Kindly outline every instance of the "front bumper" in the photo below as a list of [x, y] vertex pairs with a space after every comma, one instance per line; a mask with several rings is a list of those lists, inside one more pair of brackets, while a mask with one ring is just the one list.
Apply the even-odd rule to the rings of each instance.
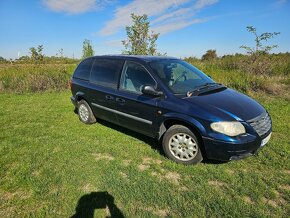
[[256, 136], [255, 140], [250, 141], [248, 140], [244, 140], [241, 142], [228, 142], [220, 140], [218, 140], [206, 137], [203, 137], [203, 140], [206, 153], [208, 159], [211, 159], [224, 161], [237, 160], [242, 159], [255, 154], [265, 146], [261, 146], [261, 144], [262, 140], [268, 136], [271, 132], [270, 130], [267, 134], [261, 138]]

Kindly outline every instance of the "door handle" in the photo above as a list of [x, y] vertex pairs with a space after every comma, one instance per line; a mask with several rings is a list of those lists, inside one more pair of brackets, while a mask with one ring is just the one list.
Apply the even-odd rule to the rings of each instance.
[[116, 101], [121, 104], [124, 104], [125, 102], [125, 100], [121, 98], [116, 98]]
[[106, 100], [114, 100], [114, 97], [109, 95], [107, 95], [105, 96]]

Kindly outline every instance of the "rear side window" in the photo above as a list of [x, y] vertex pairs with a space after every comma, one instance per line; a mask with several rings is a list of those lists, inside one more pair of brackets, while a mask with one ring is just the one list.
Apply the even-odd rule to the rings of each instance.
[[89, 80], [90, 76], [90, 73], [92, 66], [94, 60], [92, 58], [88, 58], [90, 59], [87, 59], [81, 62], [75, 71], [73, 77], [76, 78], [85, 80]]
[[90, 81], [99, 85], [100, 85], [113, 88], [117, 88], [117, 84], [120, 72], [124, 61], [123, 60], [103, 59], [96, 59], [93, 65], [93, 67], [91, 73]]

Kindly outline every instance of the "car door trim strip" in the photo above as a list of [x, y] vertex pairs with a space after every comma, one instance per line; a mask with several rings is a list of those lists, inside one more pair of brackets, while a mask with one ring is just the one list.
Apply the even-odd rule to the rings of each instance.
[[101, 109], [109, 111], [113, 113], [114, 113], [130, 118], [135, 120], [138, 121], [148, 124], [152, 125], [152, 121], [151, 121], [138, 117], [125, 113], [112, 109], [105, 107], [101, 105], [95, 103], [91, 103], [92, 105]]

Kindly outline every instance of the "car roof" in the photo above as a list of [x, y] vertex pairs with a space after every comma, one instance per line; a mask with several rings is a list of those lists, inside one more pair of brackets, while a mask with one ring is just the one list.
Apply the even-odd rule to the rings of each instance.
[[159, 56], [141, 55], [123, 55], [117, 54], [119, 55], [103, 55], [95, 56], [93, 57], [102, 58], [112, 58], [112, 57], [120, 59], [133, 60], [141, 60], [147, 62], [149, 62], [157, 60], [178, 60], [178, 58], [165, 56]]

